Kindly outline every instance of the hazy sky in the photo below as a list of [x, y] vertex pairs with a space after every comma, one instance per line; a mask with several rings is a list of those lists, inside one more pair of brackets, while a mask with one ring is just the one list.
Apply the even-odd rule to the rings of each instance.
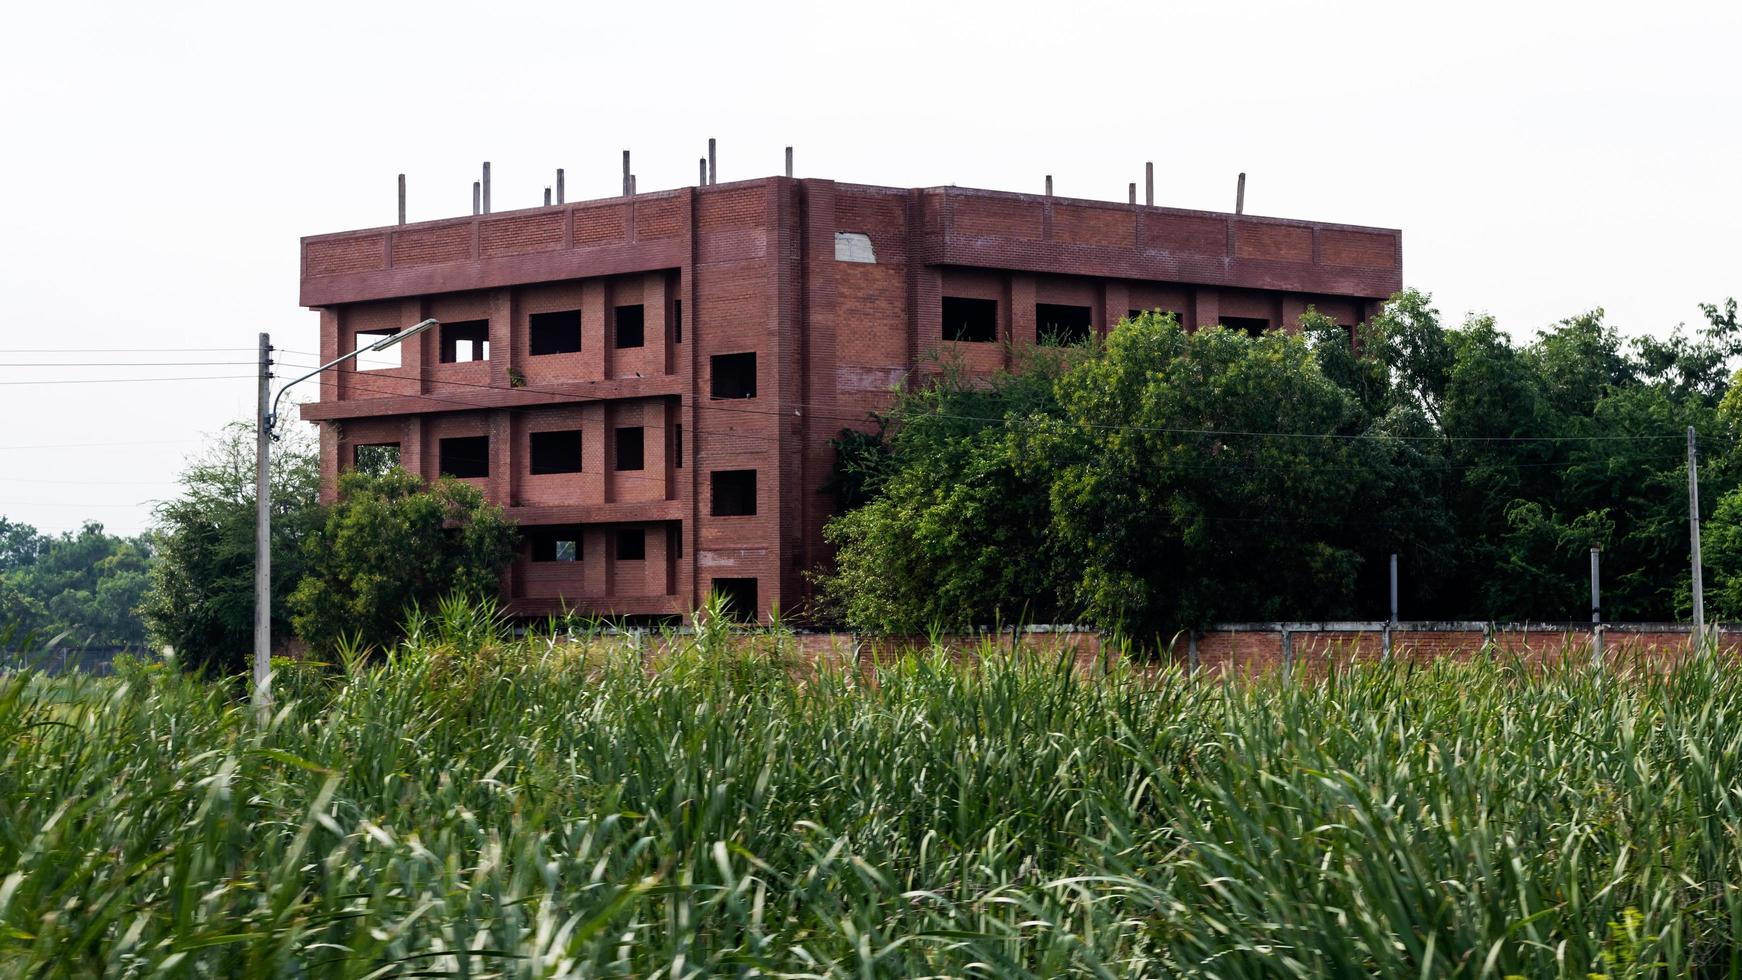
[[[205, 433], [253, 411], [252, 345], [262, 329], [290, 351], [316, 350], [317, 316], [297, 306], [299, 236], [392, 222], [395, 174], [408, 174], [412, 221], [467, 213], [479, 161], [493, 161], [495, 210], [537, 205], [555, 167], [566, 167], [570, 200], [615, 195], [622, 148], [632, 148], [641, 190], [691, 184], [708, 136], [718, 137], [722, 180], [771, 175], [792, 143], [799, 174], [901, 186], [947, 184], [1038, 191], [1051, 172], [1059, 195], [1122, 200], [1146, 159], [1156, 160], [1158, 204], [1231, 210], [1236, 172], [1247, 170], [1249, 212], [1403, 228], [1405, 282], [1432, 292], [1447, 315], [1488, 310], [1516, 335], [1597, 305], [1627, 332], [1658, 332], [1699, 317], [1695, 304], [1742, 293], [1742, 67], [1742, 4], [1130, 2], [630, 3], [157, 3], [8, 4], [0, 42], [0, 180], [9, 200], [0, 232], [0, 419], [0, 514], [59, 531], [92, 517], [121, 532], [140, 531]], [[27, 385], [16, 382], [192, 376], [219, 380]]]

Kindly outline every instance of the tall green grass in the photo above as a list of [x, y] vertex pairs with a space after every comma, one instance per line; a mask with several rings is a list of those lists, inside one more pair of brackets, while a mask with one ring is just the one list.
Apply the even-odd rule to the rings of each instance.
[[1122, 671], [1086, 678], [1065, 664], [988, 648], [977, 669], [925, 651], [873, 675], [790, 669], [765, 637], [744, 648], [710, 629], [650, 669], [627, 641], [502, 640], [492, 619], [454, 608], [418, 624], [390, 658], [281, 672], [279, 710], [262, 731], [234, 688], [138, 665], [109, 680], [13, 674], [0, 680], [0, 976], [477, 977], [784, 975], [1170, 976], [1736, 976], [1741, 961], [1742, 680], [1710, 656], [1669, 673], [1622, 677], [1568, 665], [1544, 673], [1495, 662], [1418, 669], [1370, 666], [1302, 685], [1276, 679], [1228, 685]]

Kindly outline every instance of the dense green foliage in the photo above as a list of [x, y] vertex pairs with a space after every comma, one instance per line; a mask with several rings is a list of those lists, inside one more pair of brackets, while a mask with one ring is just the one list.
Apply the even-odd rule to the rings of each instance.
[[[184, 666], [226, 674], [245, 671], [252, 649], [256, 553], [255, 430], [251, 424], [237, 423], [224, 430], [202, 457], [192, 462], [181, 475], [182, 495], [159, 506], [152, 538], [156, 553], [151, 568], [151, 586], [140, 609], [155, 642], [174, 648]], [[324, 516], [318, 502], [319, 462], [312, 435], [301, 427], [290, 427], [273, 451], [272, 475], [273, 633], [280, 638], [292, 635], [288, 598], [304, 573], [303, 546]]]
[[50, 535], [23, 524], [0, 518], [0, 649], [21, 644], [27, 635], [39, 643], [55, 638], [65, 645], [138, 646], [146, 640], [144, 628], [134, 612], [147, 586], [150, 549], [147, 540], [109, 535], [99, 523], [87, 522], [79, 531]]
[[325, 511], [324, 520], [309, 536], [303, 547], [304, 573], [290, 597], [296, 633], [318, 649], [331, 650], [347, 642], [380, 649], [395, 641], [408, 610], [433, 610], [440, 599], [455, 593], [480, 598], [497, 594], [501, 573], [512, 558], [518, 532], [499, 507], [488, 503], [477, 488], [447, 477], [429, 485], [422, 478], [396, 467], [369, 472], [354, 470], [340, 476], [337, 502]]
[[1185, 332], [1166, 314], [1120, 324], [1106, 339], [987, 381], [944, 371], [937, 383], [906, 393], [878, 423], [885, 440], [844, 436], [839, 498], [850, 506], [826, 531], [840, 556], [824, 588], [836, 613], [859, 628], [902, 632], [1014, 619], [1074, 619], [1150, 637], [1218, 621], [1386, 616], [1387, 555], [1400, 554], [1405, 617], [1568, 621], [1588, 615], [1588, 549], [1604, 549], [1604, 612], [1610, 620], [1684, 620], [1690, 612], [1685, 446], [1687, 426], [1701, 434], [1714, 615], [1742, 617], [1742, 401], [1732, 395], [1730, 373], [1742, 349], [1735, 302], [1702, 309], [1707, 322], [1695, 332], [1625, 341], [1598, 311], [1560, 322], [1525, 344], [1514, 344], [1485, 316], [1447, 329], [1425, 296], [1406, 291], [1356, 337], [1310, 310], [1297, 333], [1253, 337], [1217, 328]]
[[282, 708], [265, 730], [221, 686], [146, 667], [113, 679], [0, 676], [0, 976], [694, 976], [734, 974], [837, 976], [1634, 976], [1727, 975], [1742, 948], [1742, 725], [1742, 674], [1702, 657], [1665, 676], [1555, 668], [1542, 677], [1508, 662], [1412, 669], [1375, 664], [1305, 686], [1278, 680], [1229, 685], [1115, 670], [1090, 680], [1030, 656], [991, 659], [977, 671], [925, 652], [867, 679], [833, 672], [794, 678], [772, 635], [732, 654], [711, 629], [651, 673], [633, 648], [496, 641], [487, 621], [451, 606], [384, 662], [355, 661], [348, 675], [301, 670], [280, 677]]

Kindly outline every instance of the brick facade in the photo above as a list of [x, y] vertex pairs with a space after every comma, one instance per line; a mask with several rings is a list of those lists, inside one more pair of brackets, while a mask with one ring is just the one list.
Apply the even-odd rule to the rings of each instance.
[[[828, 442], [844, 427], [859, 427], [942, 356], [984, 372], [1009, 365], [1009, 347], [1041, 341], [1037, 303], [1086, 308], [1098, 333], [1139, 308], [1176, 311], [1189, 326], [1239, 317], [1289, 329], [1309, 305], [1345, 324], [1359, 323], [1401, 285], [1401, 237], [1398, 231], [955, 188], [895, 189], [811, 179], [772, 178], [305, 238], [302, 242], [301, 302], [320, 311], [322, 360], [356, 349], [358, 335], [396, 330], [428, 317], [473, 327], [483, 360], [448, 357], [441, 328], [403, 345], [398, 368], [342, 368], [322, 375], [319, 401], [303, 407], [303, 418], [321, 424], [323, 488], [328, 495], [361, 446], [397, 445], [400, 465], [429, 478], [475, 446], [488, 455], [473, 482], [529, 532], [504, 586], [513, 609], [529, 615], [567, 608], [612, 615], [651, 616], [687, 613], [717, 584], [754, 585], [758, 615], [801, 609], [809, 590], [804, 573], [830, 559], [820, 533], [835, 504], [823, 491], [834, 460]], [[945, 339], [944, 297], [994, 301], [997, 342]], [[579, 432], [579, 472], [533, 472], [534, 448]], [[534, 354], [534, 323], [579, 313], [579, 344]], [[754, 354], [754, 395], [716, 399], [715, 382], [745, 385], [728, 356]], [[715, 474], [724, 472], [732, 493], [730, 501], [714, 499]], [[744, 471], [754, 471], [754, 502], [746, 503]]]

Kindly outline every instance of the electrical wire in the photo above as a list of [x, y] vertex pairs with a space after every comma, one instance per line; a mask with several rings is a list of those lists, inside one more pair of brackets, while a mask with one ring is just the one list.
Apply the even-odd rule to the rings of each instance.
[[0, 385], [13, 386], [33, 386], [145, 383], [229, 380], [253, 380], [256, 375], [228, 375], [220, 376], [207, 375], [201, 376], [126, 378], [74, 379], [14, 380], [0, 381]]
[[145, 368], [170, 367], [239, 366], [255, 365], [258, 361], [159, 361], [143, 362], [121, 361], [64, 361], [62, 362], [26, 362], [0, 363], [0, 369], [52, 367], [60, 368], [117, 367]]

